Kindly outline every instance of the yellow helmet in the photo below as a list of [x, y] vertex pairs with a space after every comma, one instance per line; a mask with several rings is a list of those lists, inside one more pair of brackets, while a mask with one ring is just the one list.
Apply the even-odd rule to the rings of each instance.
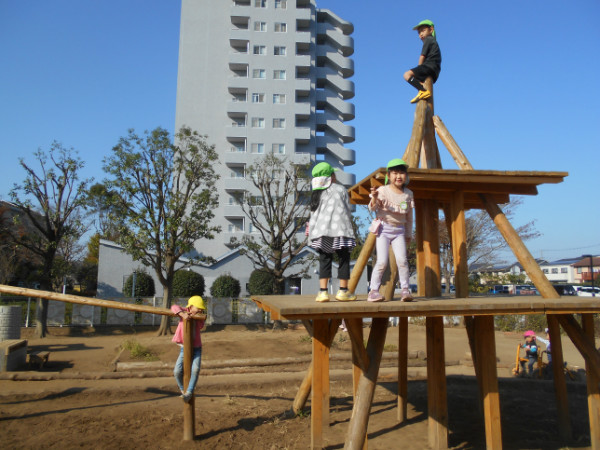
[[187, 307], [194, 306], [199, 309], [206, 310], [206, 306], [204, 301], [201, 296], [197, 295], [189, 298], [188, 302]]

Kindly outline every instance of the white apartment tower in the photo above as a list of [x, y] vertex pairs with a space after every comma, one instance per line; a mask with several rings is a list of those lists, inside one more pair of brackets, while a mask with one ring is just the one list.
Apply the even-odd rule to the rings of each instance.
[[355, 140], [355, 128], [344, 123], [355, 118], [354, 105], [348, 101], [354, 97], [354, 83], [348, 79], [354, 74], [352, 24], [343, 20], [331, 11], [318, 9], [314, 0], [182, 0], [176, 115], [176, 130], [185, 125], [208, 136], [208, 142], [215, 145], [220, 159], [218, 190], [220, 203], [214, 222], [222, 227], [222, 233], [211, 241], [202, 241], [201, 254], [217, 258], [233, 249], [228, 244], [231, 237], [252, 231], [239, 204], [239, 199], [252, 183], [245, 179], [246, 169], [265, 154], [274, 153], [294, 162], [311, 165], [324, 160], [340, 170], [336, 173], [338, 181], [347, 186], [355, 184], [355, 176], [345, 169], [355, 163], [355, 152], [345, 146]]

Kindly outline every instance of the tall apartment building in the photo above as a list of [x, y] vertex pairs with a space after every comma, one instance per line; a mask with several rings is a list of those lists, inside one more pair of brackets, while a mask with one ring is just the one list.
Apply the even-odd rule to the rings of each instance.
[[354, 74], [352, 25], [330, 11], [317, 9], [315, 0], [182, 0], [176, 116], [176, 129], [186, 125], [208, 136], [208, 142], [215, 145], [222, 165], [216, 169], [222, 175], [217, 185], [220, 203], [215, 213], [215, 224], [221, 225], [223, 232], [212, 241], [202, 241], [201, 254], [216, 258], [230, 251], [229, 239], [253, 231], [238, 202], [245, 191], [251, 190], [251, 182], [245, 179], [247, 168], [268, 153], [279, 155], [295, 163], [312, 165], [317, 162], [326, 161], [339, 170], [336, 174], [338, 181], [347, 186], [355, 184], [355, 176], [345, 169], [355, 163], [355, 152], [345, 146], [354, 141], [354, 128], [344, 123], [354, 118], [354, 105], [347, 100], [354, 97], [354, 83], [347, 79]]

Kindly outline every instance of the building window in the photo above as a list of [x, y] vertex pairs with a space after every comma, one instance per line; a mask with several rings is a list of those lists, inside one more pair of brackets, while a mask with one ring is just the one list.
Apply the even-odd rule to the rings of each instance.
[[543, 273], [546, 274], [548, 274], [548, 272], [549, 274], [548, 269], [543, 269]]
[[281, 56], [285, 56], [286, 54], [286, 47], [284, 46], [275, 46], [274, 49], [274, 55]]
[[558, 272], [558, 268], [552, 268], [551, 271], [552, 274], [557, 274]]
[[284, 70], [274, 70], [273, 74], [273, 78], [277, 80], [285, 80], [286, 78], [286, 71]]
[[246, 125], [245, 118], [238, 118], [240, 119], [235, 119], [232, 123], [232, 127], [245, 127]]
[[273, 94], [273, 103], [276, 104], [285, 104], [286, 102], [286, 95], [284, 94]]
[[266, 77], [266, 73], [265, 69], [253, 69], [253, 78], [258, 79], [265, 79]]
[[274, 5], [275, 9], [286, 9], [287, 7], [287, 0], [275, 0], [275, 1]]
[[230, 223], [228, 225], [228, 230], [230, 233], [243, 232], [244, 230], [244, 220], [245, 219], [242, 218], [238, 219], [230, 219]]
[[568, 269], [566, 267], [562, 267], [564, 268], [561, 268], [560, 272], [563, 273], [568, 273]]
[[267, 26], [266, 22], [259, 21], [255, 21], [254, 24], [254, 31], [262, 32], [266, 32], [267, 30]]
[[579, 267], [576, 269], [576, 273], [579, 274], [583, 273], [582, 272], [582, 268], [580, 267]]
[[252, 127], [255, 128], [264, 128], [265, 126], [265, 119], [263, 118], [252, 118]]
[[266, 46], [262, 45], [254, 45], [253, 48], [253, 54], [256, 55], [266, 55]]
[[243, 193], [239, 192], [240, 193], [235, 193], [230, 195], [228, 204], [231, 206], [242, 205], [243, 201]]
[[285, 119], [283, 118], [274, 118], [273, 121], [273, 128], [277, 128], [281, 129], [285, 128]]
[[253, 93], [252, 96], [252, 103], [264, 103], [264, 99], [265, 95], [264, 93]]
[[274, 27], [274, 31], [277, 32], [287, 32], [287, 23], [275, 22]]
[[262, 143], [254, 143], [252, 144], [251, 145], [251, 152], [254, 153], [259, 154], [263, 154], [264, 152], [264, 144]]
[[285, 144], [281, 143], [275, 143], [273, 144], [272, 145], [272, 150], [273, 154], [285, 154]]
[[267, 6], [267, 0], [255, 0], [254, 3], [255, 7], [262, 8], [266, 8]]

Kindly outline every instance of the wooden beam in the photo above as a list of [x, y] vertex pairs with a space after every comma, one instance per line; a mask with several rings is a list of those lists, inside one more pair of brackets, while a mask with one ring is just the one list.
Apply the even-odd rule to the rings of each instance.
[[497, 375], [495, 338], [494, 329], [494, 316], [478, 316], [474, 318], [477, 354], [480, 363], [483, 397], [483, 405], [485, 421], [486, 439], [486, 449], [501, 449], [502, 445], [500, 408]]
[[[193, 324], [195, 323], [189, 320], [183, 320], [184, 349], [183, 372], [183, 383], [186, 390], [190, 383], [194, 349], [193, 346]], [[183, 441], [193, 441], [195, 436], [195, 401], [193, 393], [190, 402], [184, 402], [183, 411], [184, 424], [183, 431]]]
[[562, 343], [559, 325], [557, 318], [551, 314], [546, 315], [551, 345], [552, 368], [557, 409], [559, 434], [566, 443], [572, 438], [572, 431], [565, 377]]
[[480, 195], [488, 213], [494, 222], [516, 257], [519, 262], [523, 267], [543, 298], [558, 298], [559, 296], [544, 274], [516, 231], [512, 226], [498, 205], [491, 201], [486, 194]]
[[467, 170], [472, 170], [473, 168], [469, 161], [447, 129], [439, 116], [434, 116], [433, 119], [435, 130], [440, 138], [460, 169]]
[[362, 373], [359, 380], [352, 412], [348, 429], [344, 448], [350, 450], [357, 450], [362, 449], [367, 434], [368, 422], [379, 371], [383, 349], [385, 342], [388, 324], [388, 318], [373, 318], [372, 325], [367, 346], [367, 351], [370, 363], [367, 371]]
[[[590, 426], [590, 434], [591, 446], [593, 450], [600, 450], [600, 376], [592, 370], [590, 370], [590, 362], [586, 359], [587, 388], [588, 398], [588, 410]], [[594, 320], [592, 314], [582, 314], [582, 330], [591, 346], [595, 348]]]
[[408, 317], [400, 317], [398, 324], [398, 399], [398, 422], [401, 423], [405, 422], [408, 418], [407, 413], [407, 407], [408, 403], [407, 396], [408, 370], [408, 366], [407, 362], [408, 356]]
[[445, 357], [444, 342], [443, 317], [426, 317], [427, 374], [428, 400], [428, 438], [429, 444], [432, 449], [444, 449], [448, 448], [448, 427], [447, 394], [445, 372]]

